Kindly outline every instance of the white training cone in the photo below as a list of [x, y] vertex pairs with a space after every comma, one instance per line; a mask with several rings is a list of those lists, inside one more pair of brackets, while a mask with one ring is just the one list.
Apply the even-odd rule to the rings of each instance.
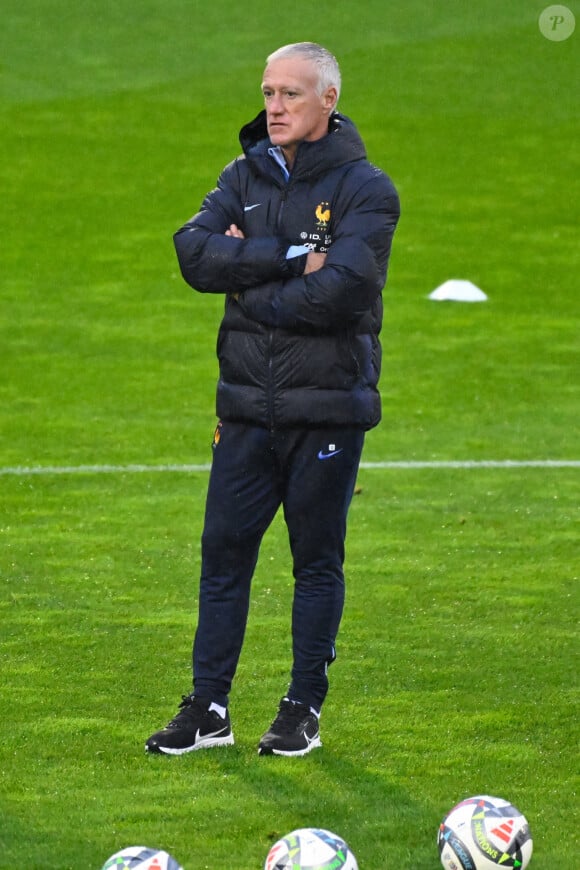
[[471, 282], [467, 280], [450, 279], [446, 281], [432, 292], [428, 298], [432, 300], [439, 301], [481, 302], [487, 300], [487, 295], [479, 288]]

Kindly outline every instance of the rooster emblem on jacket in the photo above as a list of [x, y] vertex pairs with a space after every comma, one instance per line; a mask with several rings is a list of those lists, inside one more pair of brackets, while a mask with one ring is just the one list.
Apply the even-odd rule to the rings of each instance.
[[325, 229], [330, 221], [331, 213], [328, 202], [322, 202], [316, 207], [315, 214], [318, 222], [317, 225], [319, 229]]

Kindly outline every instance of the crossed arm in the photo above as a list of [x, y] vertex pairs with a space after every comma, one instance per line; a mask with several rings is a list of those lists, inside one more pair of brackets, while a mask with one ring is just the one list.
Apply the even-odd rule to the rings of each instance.
[[[306, 263], [303, 274], [305, 275], [318, 270], [323, 266], [326, 258], [326, 254], [313, 251], [310, 251], [307, 256]], [[240, 239], [245, 239], [245, 236], [242, 230], [235, 224], [231, 224], [229, 228], [226, 231], [224, 235]]]
[[285, 259], [289, 241], [282, 238], [263, 236], [248, 237], [242, 228], [241, 196], [238, 189], [224, 182], [207, 197], [200, 212], [175, 234], [175, 242], [180, 266], [185, 280], [199, 292], [227, 293], [240, 307], [247, 317], [263, 325], [293, 330], [337, 331], [364, 316], [374, 306], [384, 284], [392, 236], [399, 214], [398, 196], [387, 178], [376, 174], [353, 194], [348, 203], [337, 204], [335, 211], [337, 222], [333, 232], [333, 241], [325, 254], [312, 251], [295, 259]]

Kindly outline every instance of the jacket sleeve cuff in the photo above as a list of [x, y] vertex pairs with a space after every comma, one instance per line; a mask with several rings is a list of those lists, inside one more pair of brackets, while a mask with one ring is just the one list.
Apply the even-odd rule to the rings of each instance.
[[[303, 253], [297, 254], [296, 253], [291, 256], [286, 255], [285, 266], [289, 277], [298, 277], [302, 276], [306, 267], [307, 252]], [[290, 247], [289, 252], [292, 251]]]

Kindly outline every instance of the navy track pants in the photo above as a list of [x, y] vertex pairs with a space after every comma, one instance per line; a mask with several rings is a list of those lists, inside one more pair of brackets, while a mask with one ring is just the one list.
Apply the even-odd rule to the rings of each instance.
[[262, 538], [281, 505], [288, 530], [295, 580], [292, 615], [293, 661], [288, 697], [320, 709], [328, 690], [327, 667], [335, 659], [335, 641], [344, 607], [344, 549], [347, 515], [354, 488], [364, 440], [364, 431], [350, 428], [269, 431], [263, 428], [225, 421], [218, 426], [207, 496], [203, 535], [198, 623], [193, 648], [194, 693], [226, 705], [242, 647], [248, 615], [251, 583]]

